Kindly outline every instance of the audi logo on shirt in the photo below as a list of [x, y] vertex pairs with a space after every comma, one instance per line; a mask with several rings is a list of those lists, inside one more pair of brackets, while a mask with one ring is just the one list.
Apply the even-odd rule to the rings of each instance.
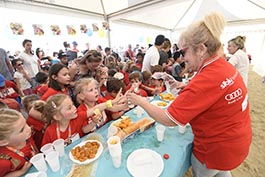
[[235, 99], [241, 96], [242, 94], [242, 90], [243, 89], [239, 88], [238, 89], [231, 93], [226, 95], [225, 98], [227, 101], [230, 101]]

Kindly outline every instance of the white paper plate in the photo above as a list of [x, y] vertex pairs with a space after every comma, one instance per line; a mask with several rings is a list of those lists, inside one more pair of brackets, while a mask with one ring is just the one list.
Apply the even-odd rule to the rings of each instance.
[[[150, 103], [156, 106], [161, 108], [165, 108], [169, 106], [171, 103], [165, 101], [155, 100]], [[164, 106], [158, 106], [159, 101], [160, 102], [164, 102], [168, 105]]]
[[162, 158], [161, 155], [154, 151], [149, 149], [139, 149], [137, 150], [136, 150], [130, 154], [127, 160], [127, 167], [130, 174], [135, 177], [156, 177], [160, 176], [164, 168], [164, 163]]
[[78, 146], [82, 146], [86, 144], [88, 142], [96, 142], [100, 144], [100, 146], [99, 147], [96, 155], [95, 158], [90, 159], [86, 159], [88, 160], [82, 162], [78, 160], [74, 159], [74, 157], [72, 155], [71, 151], [69, 152], [69, 156], [71, 160], [75, 163], [83, 165], [84, 164], [88, 164], [94, 161], [99, 158], [103, 151], [103, 147], [102, 143], [96, 140], [89, 140], [82, 142], [77, 145], [74, 147], [73, 148], [77, 147]]

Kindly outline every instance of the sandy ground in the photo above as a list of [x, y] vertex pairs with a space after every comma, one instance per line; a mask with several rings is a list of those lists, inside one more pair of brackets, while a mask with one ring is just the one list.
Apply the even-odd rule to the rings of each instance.
[[[240, 166], [232, 171], [232, 177], [265, 177], [265, 85], [261, 81], [261, 76], [254, 72], [251, 67], [249, 74], [248, 83], [248, 92], [250, 104], [250, 112], [252, 121], [253, 139], [248, 157], [246, 159]], [[192, 177], [191, 169], [189, 170], [184, 177]]]

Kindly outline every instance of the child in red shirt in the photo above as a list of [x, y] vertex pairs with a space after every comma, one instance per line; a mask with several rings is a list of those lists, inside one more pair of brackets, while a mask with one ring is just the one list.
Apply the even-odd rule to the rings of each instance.
[[36, 77], [36, 81], [40, 84], [34, 89], [34, 93], [40, 96], [41, 97], [48, 89], [48, 83], [47, 85], [49, 78], [48, 80], [48, 76], [47, 73], [43, 72], [38, 72], [35, 77]]
[[72, 101], [70, 97], [64, 94], [57, 94], [52, 96], [48, 99], [46, 104], [44, 105], [43, 112], [42, 116], [47, 120], [48, 125], [45, 131], [42, 142], [42, 146], [48, 143], [52, 143], [55, 140], [61, 138], [65, 140], [65, 144], [68, 145], [83, 136], [84, 133], [87, 133], [83, 130], [87, 128], [83, 124], [87, 117], [86, 113], [85, 112], [83, 113], [77, 114], [77, 110]]
[[0, 127], [2, 127], [0, 130], [0, 155], [1, 153], [0, 162], [0, 176], [6, 176], [4, 175], [13, 176], [21, 176], [26, 173], [31, 166], [31, 163], [28, 162], [33, 155], [37, 153], [37, 149], [36, 149], [34, 141], [31, 137], [31, 128], [27, 125], [25, 120], [21, 113], [11, 109], [4, 108], [0, 110]]
[[127, 87], [126, 90], [128, 90], [132, 87], [134, 88], [133, 92], [138, 95], [143, 96], [141, 97], [146, 97], [148, 96], [146, 91], [140, 88], [140, 86], [142, 82], [142, 76], [140, 72], [133, 72], [129, 75], [129, 79], [130, 83]]
[[[45, 129], [47, 125], [46, 122], [46, 120], [41, 117], [35, 117], [31, 115], [28, 115], [27, 122], [28, 125], [32, 128], [33, 132], [33, 138], [38, 149], [40, 149], [41, 148], [41, 144]], [[32, 94], [25, 97], [22, 102], [24, 109], [28, 114], [31, 109], [33, 109], [41, 113], [43, 112], [43, 107], [45, 103], [44, 101], [40, 100], [40, 98], [39, 96], [35, 94]]]
[[69, 89], [68, 87], [71, 81], [70, 74], [68, 69], [66, 65], [59, 63], [56, 64], [52, 65], [50, 69], [49, 70], [49, 78], [48, 89], [45, 93], [41, 98], [41, 100], [45, 101], [51, 96], [57, 94], [61, 94], [61, 93], [69, 95]]
[[75, 90], [77, 94], [77, 100], [81, 103], [79, 107], [78, 108], [78, 113], [85, 112], [87, 113], [88, 121], [86, 122], [90, 129], [86, 129], [89, 131], [93, 131], [104, 125], [106, 123], [111, 119], [106, 116], [105, 110], [114, 111], [119, 111], [124, 109], [127, 108], [127, 99], [121, 93], [121, 88], [120, 90], [117, 94], [116, 98], [112, 100], [106, 100], [99, 95], [99, 85], [97, 81], [95, 79], [91, 78], [83, 78], [76, 82], [76, 85]]
[[[123, 81], [115, 78], [113, 78], [107, 81], [107, 92], [104, 98], [107, 100], [111, 100], [115, 99], [115, 98], [117, 95], [120, 89], [122, 89], [123, 94], [125, 91], [125, 85]], [[122, 110], [117, 112], [106, 111], [107, 115], [109, 115], [112, 119], [113, 120], [117, 119], [123, 115], [127, 109], [124, 109], [126, 110]]]

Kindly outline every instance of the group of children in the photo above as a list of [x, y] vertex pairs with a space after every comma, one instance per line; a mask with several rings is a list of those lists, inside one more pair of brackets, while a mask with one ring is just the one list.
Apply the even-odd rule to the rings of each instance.
[[[42, 146], [55, 140], [61, 138], [65, 140], [65, 145], [69, 145], [72, 142], [89, 133], [94, 131], [110, 121], [121, 117], [129, 108], [125, 94], [129, 91], [145, 97], [161, 93], [165, 90], [162, 79], [154, 77], [153, 73], [145, 72], [141, 73], [139, 69], [129, 70], [134, 64], [128, 68], [129, 73], [122, 70], [113, 75], [109, 75], [109, 68], [102, 66], [99, 67], [97, 76], [88, 78], [86, 77], [80, 79], [73, 83], [71, 79], [68, 67], [59, 62], [50, 67], [48, 74], [41, 72], [36, 75], [36, 79], [40, 84], [35, 89], [34, 95], [31, 88], [21, 87], [17, 81], [15, 85], [17, 87], [14, 93], [20, 92], [13, 98], [18, 98], [18, 95], [24, 96], [22, 100], [17, 100], [23, 105], [23, 109], [28, 117], [24, 119], [23, 115], [18, 111], [9, 108], [3, 103], [0, 110], [0, 161], [1, 165], [0, 170], [0, 176], [20, 176], [26, 172], [31, 165], [27, 162], [33, 155], [37, 153]], [[16, 68], [16, 72], [22, 72], [25, 76], [26, 74], [22, 67], [23, 63], [20, 59], [13, 61]], [[23, 82], [30, 82], [29, 78], [25, 77]], [[159, 65], [154, 72], [161, 72]], [[4, 83], [9, 83], [6, 79]]]

